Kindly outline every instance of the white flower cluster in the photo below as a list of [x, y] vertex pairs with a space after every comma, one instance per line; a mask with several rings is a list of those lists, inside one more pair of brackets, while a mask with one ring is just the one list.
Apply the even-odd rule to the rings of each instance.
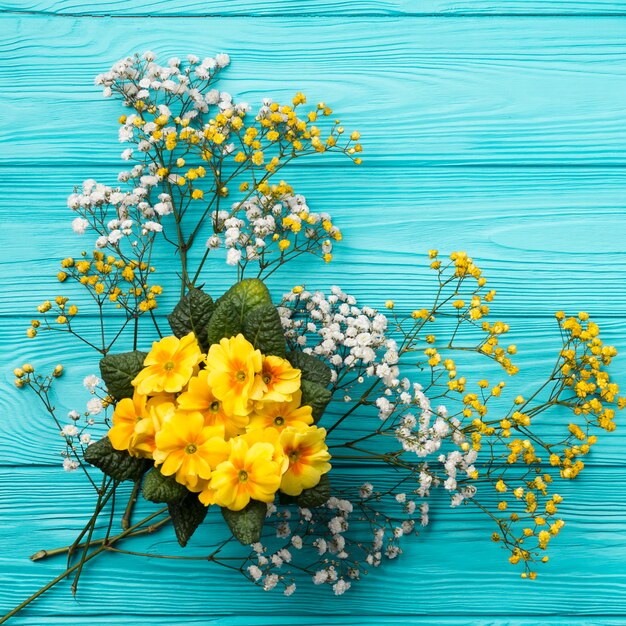
[[102, 380], [92, 373], [83, 379], [83, 384], [92, 397], [87, 401], [86, 410], [82, 414], [75, 410], [69, 411], [67, 415], [69, 422], [62, 427], [59, 434], [65, 441], [65, 449], [61, 451], [62, 462], [64, 470], [70, 472], [77, 470], [80, 466], [79, 459], [79, 446], [83, 450], [94, 442], [92, 435], [89, 431], [96, 423], [95, 416], [100, 414], [104, 411], [103, 400], [96, 394], [105, 392], [101, 387]]
[[339, 230], [331, 224], [331, 217], [326, 213], [311, 212], [303, 195], [288, 192], [277, 197], [273, 195], [260, 195], [232, 204], [231, 211], [221, 210], [212, 214], [214, 227], [217, 232], [208, 239], [206, 244], [209, 249], [217, 249], [223, 244], [227, 251], [226, 262], [230, 265], [236, 265], [242, 261], [252, 261], [262, 257], [268, 261], [282, 253], [281, 242], [289, 240], [289, 250], [300, 251], [305, 250], [314, 254], [323, 255], [332, 252], [332, 242], [326, 237], [335, 235]]
[[152, 204], [149, 200], [151, 189], [159, 182], [156, 176], [144, 174], [145, 167], [137, 165], [130, 171], [120, 173], [120, 180], [125, 181], [133, 179], [138, 183], [132, 190], [126, 191], [97, 182], [92, 179], [84, 181], [81, 190], [70, 195], [68, 199], [68, 207], [80, 216], [72, 221], [72, 227], [75, 233], [83, 235], [88, 228], [92, 228], [98, 235], [95, 244], [96, 248], [119, 247], [124, 240], [128, 240], [133, 247], [138, 245], [138, 239], [161, 232], [163, 227], [159, 220], [172, 212], [171, 196], [162, 192], [158, 197], [159, 202]]
[[[458, 475], [471, 476], [475, 471], [476, 452], [470, 445], [463, 449], [466, 439], [458, 419], [449, 417], [445, 406], [432, 407], [421, 385], [401, 376], [399, 364], [399, 349], [396, 341], [388, 336], [389, 323], [386, 316], [369, 307], [359, 307], [356, 298], [333, 286], [330, 295], [297, 289], [284, 295], [282, 305], [279, 309], [286, 337], [292, 348], [302, 350], [325, 360], [332, 369], [335, 388], [343, 393], [345, 401], [351, 401], [349, 387], [344, 384], [346, 372], [351, 372], [359, 384], [372, 377], [380, 380], [378, 395], [373, 401], [380, 421], [379, 430], [384, 427], [394, 434], [404, 451], [425, 460], [438, 453], [446, 442], [454, 444], [455, 450], [437, 455], [435, 465], [442, 470], [440, 474], [425, 462], [419, 473], [417, 495], [424, 497], [429, 496], [431, 487], [441, 485], [451, 493], [451, 506], [458, 506], [465, 499], [475, 494], [475, 486], [458, 486]], [[423, 520], [428, 519], [427, 509]]]
[[[312, 510], [304, 508], [298, 509], [297, 532], [292, 533], [292, 512], [287, 508], [278, 508], [272, 504], [268, 505], [268, 524], [275, 525], [277, 538], [288, 541], [277, 546], [270, 546], [270, 538], [266, 542], [253, 544], [250, 562], [245, 571], [250, 579], [268, 592], [281, 584], [285, 595], [291, 595], [296, 589], [289, 568], [294, 552], [308, 547], [317, 554], [318, 560], [309, 570], [314, 585], [330, 585], [337, 596], [351, 588], [352, 581], [360, 578], [363, 567], [378, 566], [383, 558], [395, 558], [401, 551], [396, 541], [405, 534], [413, 532], [415, 523], [410, 518], [399, 525], [391, 526], [382, 516], [373, 529], [371, 545], [361, 541], [356, 541], [348, 536], [352, 519], [356, 522], [366, 522], [369, 518], [364, 513], [366, 507], [370, 516], [372, 512], [367, 502], [364, 509], [356, 509], [351, 501], [332, 496], [324, 506]], [[403, 502], [405, 514], [409, 509], [408, 502]], [[414, 502], [411, 513], [416, 509]]]
[[141, 57], [137, 55], [120, 60], [108, 72], [98, 75], [94, 84], [103, 86], [103, 93], [106, 98], [112, 96], [115, 90], [119, 90], [126, 100], [149, 100], [152, 91], [167, 96], [187, 96], [199, 110], [207, 110], [209, 104], [215, 104], [219, 97], [211, 92], [203, 96], [193, 82], [193, 77], [203, 82], [210, 81], [219, 70], [230, 64], [229, 54], [220, 53], [213, 57], [207, 57], [201, 60], [196, 55], [188, 55], [184, 66], [180, 58], [174, 57], [169, 59], [167, 65], [163, 66], [155, 62], [156, 56], [152, 51], [145, 51]]
[[333, 286], [328, 296], [319, 291], [313, 293], [305, 290], [298, 293], [290, 292], [283, 296], [283, 305], [279, 309], [286, 337], [293, 347], [326, 360], [333, 371], [333, 380], [337, 381], [344, 370], [355, 370], [367, 377], [376, 376], [389, 386], [397, 386], [399, 377], [397, 344], [386, 335], [388, 324], [386, 316], [369, 307], [359, 307], [355, 297], [345, 293], [338, 286]]
[[[105, 98], [117, 93], [123, 97], [125, 104], [139, 111], [148, 110], [154, 113], [154, 121], [146, 121], [139, 112], [122, 117], [119, 132], [119, 142], [136, 144], [138, 152], [146, 153], [164, 137], [179, 130], [176, 123], [187, 124], [186, 134], [189, 139], [192, 135], [200, 143], [204, 141], [203, 131], [208, 127], [200, 121], [196, 128], [187, 125], [197, 117], [199, 121], [215, 105], [222, 111], [244, 113], [250, 110], [248, 103], [234, 103], [231, 94], [208, 88], [218, 72], [230, 63], [229, 55], [223, 53], [201, 60], [194, 55], [189, 55], [184, 63], [179, 57], [170, 58], [165, 66], [156, 63], [154, 53], [147, 52], [140, 56], [128, 57], [119, 61], [107, 72], [96, 77], [96, 85], [102, 85]], [[221, 131], [224, 136], [224, 142], [213, 148], [229, 155], [234, 149], [234, 144], [227, 142], [231, 129], [226, 125]], [[129, 161], [133, 156], [133, 148], [122, 151], [122, 158]], [[176, 175], [172, 174], [169, 181], [176, 184]]]

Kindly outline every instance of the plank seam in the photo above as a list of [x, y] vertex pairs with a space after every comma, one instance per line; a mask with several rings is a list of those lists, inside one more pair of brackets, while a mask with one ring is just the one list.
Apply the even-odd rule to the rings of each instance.
[[273, 14], [241, 13], [188, 13], [156, 15], [147, 13], [133, 13], [122, 15], [116, 15], [108, 13], [98, 14], [78, 12], [57, 13], [50, 11], [0, 9], [0, 15], [32, 17], [43, 17], [105, 19], [138, 19], [142, 18], [153, 19], [204, 19], [209, 18], [232, 19], [263, 19], [280, 20], [298, 18], [304, 19], [353, 18], [397, 19], [410, 18], [440, 18], [444, 19], [457, 18], [492, 18], [496, 17], [513, 18], [603, 18], [626, 17], [626, 11], [588, 12], [575, 13], [571, 12], [474, 12], [470, 11], [377, 13], [373, 12], [331, 13], [283, 13], [279, 15]]

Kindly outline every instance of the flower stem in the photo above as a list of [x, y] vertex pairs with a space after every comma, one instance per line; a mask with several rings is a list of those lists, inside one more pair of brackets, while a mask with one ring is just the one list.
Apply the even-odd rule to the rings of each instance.
[[86, 556], [84, 560], [68, 568], [47, 584], [29, 597], [4, 616], [0, 618], [0, 624], [4, 623], [44, 593], [75, 571], [85, 563], [106, 550], [106, 547], [132, 534], [137, 529], [158, 516], [167, 511], [167, 507], [164, 507], [116, 536], [110, 537], [106, 543], [102, 543], [102, 545], [91, 553]]
[[138, 497], [138, 495], [141, 485], [142, 480], [140, 477], [135, 483], [132, 490], [124, 513], [121, 522], [121, 527], [124, 531], [129, 528], [131, 524], [131, 518], [133, 509]]
[[[69, 545], [49, 550], [43, 549], [31, 555], [30, 559], [33, 561], [37, 561], [56, 556], [66, 553], [73, 547]], [[127, 537], [132, 537], [146, 534], [150, 534], [154, 532], [159, 528], [169, 522], [171, 518], [168, 516], [162, 520], [145, 528], [131, 532]], [[91, 541], [91, 546], [101, 545], [106, 543], [111, 544], [111, 538], [101, 538]], [[85, 547], [86, 543], [81, 543], [75, 547], [79, 549]]]

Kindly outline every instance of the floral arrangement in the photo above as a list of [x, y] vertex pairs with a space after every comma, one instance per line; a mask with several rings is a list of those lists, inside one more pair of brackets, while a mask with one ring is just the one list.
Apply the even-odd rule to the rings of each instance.
[[[78, 472], [94, 487], [95, 511], [71, 546], [35, 553], [34, 560], [66, 554], [67, 569], [0, 620], [5, 621], [56, 583], [72, 575], [75, 594], [85, 563], [105, 551], [140, 554], [124, 547], [131, 538], [166, 527], [184, 547], [208, 515], [222, 517], [228, 535], [204, 559], [233, 569], [265, 591], [278, 587], [287, 595], [308, 580], [342, 594], [371, 569], [402, 553], [402, 542], [429, 523], [429, 496], [436, 488], [448, 493], [451, 506], [476, 505], [495, 525], [491, 538], [505, 549], [512, 564], [520, 564], [522, 578], [536, 578], [536, 563], [547, 562], [546, 549], [563, 525], [557, 483], [578, 476], [599, 430], [613, 431], [615, 410], [626, 405], [607, 370], [617, 350], [602, 343], [599, 327], [586, 315], [555, 314], [563, 345], [548, 376], [529, 397], [514, 394], [509, 408], [500, 408], [505, 382], [470, 381], [461, 371], [467, 359], [490, 361], [508, 375], [516, 375], [515, 345], [505, 345], [508, 323], [488, 320], [494, 294], [476, 263], [465, 252], [429, 253], [434, 285], [432, 301], [403, 316], [389, 300], [382, 312], [360, 303], [337, 286], [324, 293], [293, 284], [280, 299], [272, 299], [265, 279], [305, 253], [329, 263], [343, 235], [329, 214], [312, 212], [306, 199], [276, 175], [289, 163], [304, 156], [336, 152], [360, 165], [362, 149], [358, 132], [347, 133], [324, 102], [308, 108], [301, 92], [288, 105], [265, 99], [257, 113], [213, 86], [230, 57], [171, 59], [162, 67], [151, 52], [123, 59], [95, 80], [107, 96], [118, 96], [129, 111], [119, 118], [119, 136], [129, 168], [119, 173], [118, 187], [87, 180], [68, 198], [76, 234], [93, 233], [95, 250], [63, 259], [57, 279], [82, 289], [85, 301], [63, 295], [42, 303], [27, 333], [30, 338], [49, 332], [64, 333], [98, 353], [100, 373], [83, 379], [90, 397], [84, 411], [71, 410], [66, 420], [55, 406], [53, 384], [65, 373], [62, 364], [45, 374], [28, 363], [14, 370], [16, 386], [35, 392], [64, 438], [63, 467]], [[181, 300], [166, 318], [155, 312], [162, 292], [154, 262], [161, 248], [175, 255], [177, 268], [165, 267], [168, 284], [177, 279]], [[567, 421], [555, 441], [543, 439], [535, 425], [540, 414]], [[222, 295], [211, 293], [211, 278], [225, 262], [233, 272], [233, 286]], [[113, 502], [129, 480], [132, 486], [119, 531], [115, 529]], [[133, 522], [134, 503], [139, 496], [160, 506], [143, 520]], [[381, 485], [369, 483], [358, 468], [365, 463], [381, 478]], [[109, 519], [104, 536], [96, 536], [100, 517]], [[155, 340], [150, 347], [139, 340], [140, 331]], [[155, 551], [144, 556], [169, 558]]]

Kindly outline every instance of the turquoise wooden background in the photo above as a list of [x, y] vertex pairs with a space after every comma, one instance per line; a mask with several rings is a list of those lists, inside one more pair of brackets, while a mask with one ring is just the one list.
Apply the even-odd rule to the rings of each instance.
[[[335, 264], [305, 271], [305, 279], [320, 286], [337, 282], [378, 307], [391, 296], [404, 308], [420, 306], [431, 288], [423, 257], [428, 248], [467, 249], [477, 259], [500, 294], [493, 312], [509, 320], [521, 351], [519, 385], [526, 390], [548, 366], [557, 347], [552, 312], [590, 310], [613, 343], [626, 350], [626, 1], [495, 0], [275, 0], [0, 0], [0, 301], [1, 389], [0, 402], [0, 615], [59, 572], [61, 560], [31, 564], [27, 556], [41, 548], [68, 544], [88, 515], [93, 499], [83, 480], [60, 470], [58, 433], [29, 397], [14, 390], [9, 369], [27, 359], [43, 365], [63, 362], [78, 381], [96, 368], [72, 342], [49, 339], [30, 344], [23, 335], [37, 303], [59, 291], [54, 280], [58, 259], [84, 245], [71, 234], [65, 200], [73, 185], [90, 176], [110, 183], [120, 165], [116, 129], [119, 104], [101, 99], [92, 77], [126, 54], [150, 48], [162, 55], [230, 53], [233, 61], [225, 74], [225, 88], [254, 103], [266, 94], [281, 98], [300, 90], [332, 104], [347, 126], [360, 129], [366, 149], [364, 165], [357, 169], [334, 160], [314, 160], [293, 169], [289, 179], [317, 210], [330, 210], [346, 234]], [[488, 536], [492, 530], [474, 510], [437, 507], [427, 532], [405, 544], [406, 553], [338, 599], [315, 587], [287, 599], [258, 590], [203, 563], [153, 562], [110, 555], [89, 564], [76, 602], [65, 583], [34, 604], [14, 624], [372, 624], [626, 624], [626, 501], [624, 497], [626, 428], [622, 428], [599, 444], [580, 478], [563, 488], [566, 525], [536, 583], [523, 582]], [[142, 544], [172, 551], [172, 537], [164, 531]], [[85, 397], [67, 383], [61, 401], [71, 407]], [[619, 380], [626, 385], [626, 354], [615, 365]]]

